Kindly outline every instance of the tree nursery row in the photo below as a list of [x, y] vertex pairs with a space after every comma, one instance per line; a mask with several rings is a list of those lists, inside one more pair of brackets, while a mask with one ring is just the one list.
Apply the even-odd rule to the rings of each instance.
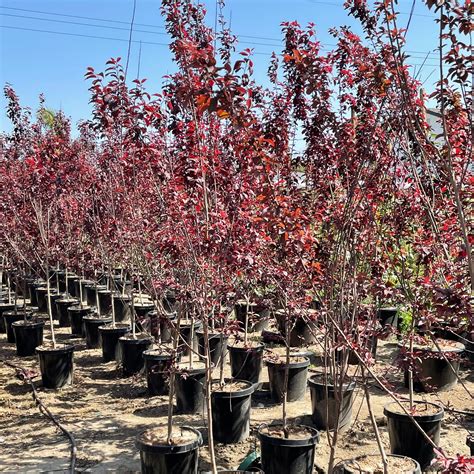
[[[135, 434], [143, 473], [262, 472], [266, 474], [363, 473], [472, 472], [472, 367], [474, 351], [473, 303], [474, 271], [472, 124], [472, 57], [465, 39], [473, 31], [471, 3], [427, 1], [427, 7], [439, 17], [440, 77], [433, 94], [427, 95], [407, 64], [405, 32], [392, 0], [376, 3], [372, 9], [363, 1], [348, 0], [344, 8], [361, 23], [363, 38], [343, 27], [331, 30], [335, 45], [329, 51], [318, 42], [314, 25], [282, 24], [284, 50], [272, 56], [265, 87], [254, 80], [252, 50], [240, 50], [222, 15], [216, 31], [206, 26], [204, 7], [190, 0], [162, 0], [162, 11], [177, 72], [165, 77], [159, 94], [147, 92], [145, 79], [130, 80], [120, 58], [109, 59], [103, 73], [87, 68], [93, 117], [80, 123], [77, 137], [65, 115], [47, 110], [42, 99], [36, 116], [21, 104], [11, 85], [5, 87], [12, 132], [1, 134], [0, 179], [1, 280], [0, 329], [1, 362], [31, 385], [37, 405], [71, 441], [70, 472], [77, 471], [74, 429], [55, 416], [41, 397], [61, 393], [74, 383], [78, 352], [95, 350], [119, 380], [146, 380], [147, 396], [167, 406], [164, 414], [146, 419], [148, 428]], [[355, 392], [360, 392], [370, 423], [371, 453], [340, 459], [341, 438], [356, 417]], [[222, 470], [219, 446], [242, 444], [251, 437], [256, 440], [254, 454]], [[443, 447], [443, 419], [451, 412], [460, 414], [455, 430], [465, 451], [455, 453]], [[471, 403], [463, 410], [427, 396], [459, 389]], [[428, 102], [438, 108], [442, 133], [436, 136], [427, 121]], [[277, 414], [255, 425], [253, 418], [261, 406], [278, 406]], [[391, 346], [394, 354], [387, 371], [380, 370], [378, 350]], [[181, 414], [199, 414], [204, 423], [199, 429], [182, 422]], [[294, 403], [301, 403], [308, 419], [303, 422], [289, 415]], [[384, 395], [383, 413], [374, 403], [374, 387]], [[317, 451], [324, 438], [329, 452], [322, 463]], [[23, 367], [26, 360], [38, 373]]]

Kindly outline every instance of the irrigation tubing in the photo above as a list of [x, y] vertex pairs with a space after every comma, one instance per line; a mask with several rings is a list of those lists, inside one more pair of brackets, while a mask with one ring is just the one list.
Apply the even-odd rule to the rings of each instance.
[[73, 474], [75, 471], [77, 452], [77, 445], [73, 434], [64, 427], [46, 406], [39, 397], [34, 384], [27, 370], [3, 359], [0, 359], [4, 364], [16, 370], [17, 376], [20, 380], [27, 382], [30, 386], [32, 390], [32, 396], [41, 413], [52, 421], [57, 428], [67, 437], [71, 446], [70, 453], [70, 472]]

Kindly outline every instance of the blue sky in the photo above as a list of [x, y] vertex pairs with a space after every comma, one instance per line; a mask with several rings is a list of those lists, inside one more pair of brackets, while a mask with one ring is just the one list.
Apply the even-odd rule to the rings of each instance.
[[[39, 94], [44, 93], [47, 107], [62, 110], [72, 118], [73, 123], [90, 115], [88, 84], [83, 78], [87, 65], [101, 70], [109, 57], [126, 57], [128, 45], [128, 29], [132, 14], [133, 0], [0, 0], [0, 81], [3, 86], [7, 82], [13, 85], [23, 104], [33, 108], [37, 107]], [[240, 37], [240, 48], [254, 48], [256, 54], [254, 58], [256, 80], [265, 82], [270, 52], [279, 50], [281, 34], [280, 22], [296, 20], [303, 24], [311, 21], [316, 24], [319, 39], [324, 43], [334, 43], [327, 30], [333, 26], [350, 25], [356, 33], [360, 32], [356, 22], [345, 14], [342, 0], [227, 0], [225, 14], [231, 21], [233, 32]], [[160, 14], [160, 0], [137, 0], [133, 41], [130, 58], [129, 78], [133, 79], [137, 72], [140, 42], [142, 40], [140, 76], [148, 78], [148, 87], [151, 92], [159, 91], [162, 76], [174, 70], [169, 51], [165, 45], [168, 41]], [[432, 15], [420, 0], [416, 0], [412, 21], [407, 37], [407, 50], [413, 51], [411, 61], [418, 69], [428, 51], [434, 51], [437, 45], [437, 28]], [[426, 81], [425, 87], [429, 91], [437, 77], [437, 54], [431, 54], [419, 76]], [[400, 21], [405, 24], [412, 5], [412, 0], [399, 0]], [[0, 130], [10, 130], [4, 111], [5, 99], [1, 96]], [[214, 25], [215, 0], [207, 0], [208, 24]]]

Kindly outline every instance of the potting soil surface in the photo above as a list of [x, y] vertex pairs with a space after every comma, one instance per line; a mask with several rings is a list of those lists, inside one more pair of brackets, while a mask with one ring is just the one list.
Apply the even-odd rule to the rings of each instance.
[[[115, 362], [102, 363], [101, 349], [87, 350], [83, 339], [71, 339], [69, 328], [57, 328], [57, 342], [76, 344], [74, 385], [57, 390], [42, 389], [37, 357], [20, 358], [16, 356], [15, 345], [7, 343], [5, 334], [0, 334], [0, 358], [27, 369], [31, 372], [38, 396], [64, 426], [74, 435], [77, 445], [77, 472], [106, 472], [131, 473], [140, 471], [139, 453], [135, 445], [137, 435], [149, 428], [165, 425], [167, 420], [168, 396], [148, 397], [145, 377], [141, 375], [123, 378]], [[0, 362], [0, 472], [24, 472], [65, 471], [69, 468], [70, 446], [67, 439], [39, 410], [33, 401], [31, 387], [16, 376], [15, 370]], [[417, 399], [441, 403], [447, 408], [441, 431], [441, 447], [448, 455], [469, 454], [469, 448], [465, 445], [467, 432], [474, 429], [473, 419], [462, 412], [473, 411], [472, 397], [466, 391], [474, 392], [474, 374], [463, 362], [460, 373], [465, 386], [459, 384], [449, 391], [429, 394], [417, 394]], [[231, 445], [217, 444], [215, 449], [218, 467], [227, 469], [237, 467], [248, 454], [258, 448], [257, 429], [261, 424], [281, 421], [282, 406], [272, 403], [267, 388], [268, 374], [265, 366], [263, 372], [263, 388], [252, 395], [251, 434], [245, 441]], [[338, 435], [336, 457], [337, 461], [379, 452], [361, 387], [355, 389], [351, 425]], [[391, 364], [398, 351], [396, 340], [379, 341], [374, 372], [390, 381], [392, 390], [401, 396], [408, 396], [403, 384], [403, 374]], [[372, 407], [385, 449], [390, 450], [383, 407], [392, 400], [374, 382], [370, 388]], [[203, 415], [177, 415], [173, 419], [173, 426], [191, 426], [203, 432], [204, 444], [200, 451], [200, 469], [208, 470], [210, 466], [207, 446], [206, 419]], [[287, 403], [288, 422], [311, 425], [311, 403], [308, 389], [303, 400]], [[322, 432], [315, 456], [316, 472], [326, 472], [330, 452], [326, 432]], [[49, 330], [45, 326], [45, 336], [49, 339]], [[285, 349], [279, 348], [274, 352], [282, 354]], [[224, 375], [230, 376], [230, 371], [228, 366]], [[318, 367], [310, 366], [310, 370], [318, 371]]]
[[[360, 472], [363, 473], [384, 474], [383, 462], [379, 456], [369, 456], [360, 457], [345, 465], [356, 473]], [[387, 459], [387, 468], [389, 473], [412, 473], [414, 470], [416, 465], [410, 458], [402, 457], [389, 457]]]

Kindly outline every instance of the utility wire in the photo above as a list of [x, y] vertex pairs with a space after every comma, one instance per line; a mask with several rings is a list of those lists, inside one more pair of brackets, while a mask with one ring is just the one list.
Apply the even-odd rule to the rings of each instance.
[[[120, 41], [124, 43], [128, 43], [128, 40], [123, 38], [113, 38], [105, 36], [87, 35], [76, 33], [68, 33], [60, 31], [43, 30], [32, 28], [23, 28], [18, 26], [0, 25], [0, 28], [7, 28], [12, 30], [29, 31], [40, 33], [48, 33], [56, 35], [77, 36], [83, 38], [89, 38], [106, 40], [113, 41]], [[132, 40], [131, 43], [146, 44], [150, 44], [158, 46], [169, 46], [169, 43], [159, 43], [152, 41]], [[271, 57], [271, 53], [263, 53], [259, 51], [254, 51], [253, 53], [254, 55]], [[438, 64], [424, 64], [424, 66], [433, 67], [438, 67]], [[421, 63], [411, 63], [410, 66], [421, 66]]]
[[[37, 32], [54, 34], [59, 35], [63, 35], [77, 37], [83, 37], [87, 38], [107, 40], [125, 42], [129, 43], [129, 40], [127, 39], [111, 37], [107, 37], [94, 35], [90, 35], [75, 33], [60, 32], [56, 31], [29, 28], [12, 26], [6, 25], [0, 25], [0, 28], [6, 28], [8, 29], [19, 30]], [[156, 45], [169, 47], [169, 43], [163, 43], [147, 41], [141, 41], [144, 44]], [[131, 43], [140, 43], [139, 40], [132, 40]]]
[[[49, 15], [55, 16], [84, 19], [95, 21], [109, 22], [114, 23], [129, 25], [129, 22], [95, 17], [90, 17], [66, 14], [62, 14], [55, 12], [50, 12], [20, 8], [1, 6], [0, 4], [0, 9], [4, 9]], [[240, 34], [236, 37], [241, 38], [254, 39], [277, 42], [279, 44], [270, 44], [239, 41], [243, 44], [254, 44], [266, 46], [273, 46], [277, 47], [281, 46], [282, 40], [281, 38], [268, 37]], [[335, 6], [343, 6], [335, 2], [311, 0], [311, 3], [317, 3]], [[135, 23], [136, 26], [142, 26], [161, 29], [165, 29], [163, 26], [147, 24]], [[166, 35], [168, 33], [139, 30], [135, 30], [133, 31], [151, 34]], [[108, 26], [104, 25], [82, 24], [85, 26], [112, 28]], [[407, 50], [407, 52], [414, 53], [425, 54], [426, 51]], [[60, 20], [56, 20], [41, 18], [33, 18], [39, 20], [61, 22]], [[432, 16], [411, 13], [412, 16], [423, 16], [433, 18]], [[336, 46], [336, 43], [321, 43], [327, 46]], [[82, 25], [81, 23], [62, 21], [62, 22], [67, 23]], [[1, 14], [5, 16], [16, 16], [20, 17], [19, 15], [5, 14]], [[116, 27], [115, 29], [119, 29], [128, 30], [128, 28], [120, 28]], [[411, 15], [407, 12], [399, 12], [404, 14]], [[436, 54], [431, 52], [428, 54]]]
[[[26, 31], [45, 33], [60, 35], [64, 35], [74, 37], [80, 37], [106, 40], [124, 42], [129, 42], [129, 40], [121, 38], [100, 36], [96, 35], [90, 35], [75, 33], [60, 32], [56, 31], [13, 26], [7, 25], [0, 25], [0, 28], [4, 28], [8, 29]], [[163, 43], [148, 41], [136, 40], [132, 40], [131, 43], [139, 43], [152, 45], [165, 46], [169, 47], [169, 43]], [[258, 51], [254, 51], [252, 55], [257, 55], [270, 57], [272, 54]], [[430, 64], [424, 64], [424, 66], [433, 67], [438, 67], [438, 65]], [[417, 63], [411, 63], [410, 65], [419, 66], [423, 64]]]
[[[22, 11], [32, 13], [36, 13], [55, 16], [59, 16], [73, 18], [84, 19], [96, 21], [100, 21], [121, 24], [129, 25], [131, 23], [129, 22], [102, 18], [81, 16], [77, 15], [66, 14], [62, 14], [55, 12], [51, 12], [36, 10], [12, 7], [2, 6], [0, 4], [0, 8], [5, 9], [11, 10]], [[142, 26], [156, 28], [165, 30], [166, 29], [162, 26], [147, 24], [136, 23], [137, 26]]]
[[[112, 29], [114, 30], [129, 31], [130, 27], [127, 28], [123, 27], [104, 25], [99, 25], [88, 23], [79, 22], [64, 20], [60, 20], [29, 16], [27, 15], [20, 15], [5, 13], [0, 13], [0, 16], [12, 17], [51, 22], [65, 24], [70, 24], [89, 27], [100, 28]], [[135, 32], [138, 32], [157, 35], [168, 36], [168, 34], [164, 32], [160, 32], [145, 30], [140, 30], [134, 29]]]
[[126, 61], [125, 74], [125, 78], [126, 80], [128, 69], [130, 56], [132, 40], [133, 29], [135, 17], [137, 0], [133, 0], [133, 7], [132, 16], [130, 24], [130, 29], [128, 43], [127, 57]]
[[137, 79], [141, 78], [140, 77], [141, 58], [142, 48], [142, 41], [140, 41], [139, 51], [138, 58], [137, 76]]
[[[0, 13], [0, 16], [4, 16], [18, 18], [53, 22], [63, 24], [72, 24], [82, 26], [100, 28], [104, 28], [123, 31], [129, 31], [131, 28], [127, 28], [104, 25], [98, 25], [87, 23], [62, 20], [48, 19], [23, 15]], [[243, 41], [239, 41], [239, 44], [244, 44], [260, 46], [267, 46], [275, 48], [280, 48], [283, 44], [275, 44]], [[135, 29], [132, 31], [150, 34], [154, 34], [164, 36], [168, 36], [168, 33], [157, 32], [145, 30], [139, 30]], [[429, 55], [433, 55], [436, 53], [432, 52], [406, 50], [410, 53], [420, 53]], [[329, 50], [323, 46], [338, 46], [334, 43], [321, 43], [323, 50]], [[424, 59], [426, 56], [419, 56], [411, 55], [412, 58], [420, 59]], [[254, 53], [257, 54], [267, 54], [265, 53]], [[240, 35], [240, 37], [244, 37], [244, 35]]]

